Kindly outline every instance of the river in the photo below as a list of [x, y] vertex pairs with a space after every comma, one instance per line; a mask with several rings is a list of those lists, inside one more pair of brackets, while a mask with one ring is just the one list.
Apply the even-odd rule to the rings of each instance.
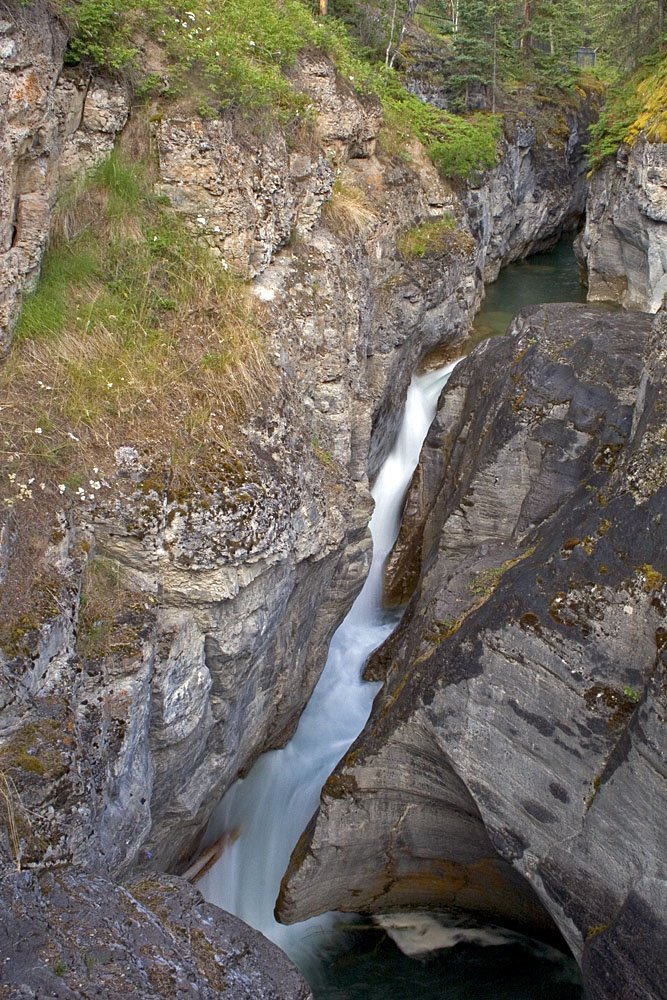
[[[436, 407], [439, 393], [457, 362], [412, 378], [398, 439], [373, 488], [375, 510], [370, 524], [374, 547], [371, 567], [363, 590], [332, 640], [326, 666], [292, 740], [285, 748], [263, 755], [247, 777], [233, 785], [214, 814], [207, 837], [214, 840], [225, 831], [240, 831], [240, 835], [198, 885], [207, 899], [238, 915], [270, 937], [296, 961], [312, 985], [316, 1000], [436, 1000], [534, 1000], [576, 1000], [582, 995], [575, 963], [557, 953], [494, 928], [455, 928], [448, 919], [411, 918], [412, 930], [394, 933], [406, 949], [405, 937], [436, 936], [437, 950], [420, 959], [406, 957], [386, 932], [367, 922], [331, 914], [289, 927], [278, 924], [272, 915], [280, 881], [296, 841], [317, 807], [322, 783], [366, 722], [378, 685], [361, 682], [361, 670], [368, 656], [391, 632], [398, 620], [387, 615], [381, 607], [382, 576], [385, 559], [396, 537], [403, 498]], [[486, 337], [504, 332], [511, 316], [524, 305], [546, 301], [584, 301], [570, 239], [549, 252], [506, 268], [490, 288], [466, 349]]]

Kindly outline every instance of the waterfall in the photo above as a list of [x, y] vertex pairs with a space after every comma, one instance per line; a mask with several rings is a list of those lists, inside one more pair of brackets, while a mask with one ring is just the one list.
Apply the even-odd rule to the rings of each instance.
[[373, 558], [365, 585], [331, 641], [327, 663], [290, 743], [281, 749], [263, 754], [246, 778], [236, 782], [224, 797], [212, 819], [208, 835], [214, 839], [226, 831], [239, 831], [239, 836], [198, 884], [206, 899], [235, 914], [265, 934], [291, 956], [302, 968], [331, 934], [335, 915], [329, 914], [290, 926], [278, 924], [272, 915], [280, 883], [295, 844], [316, 809], [323, 783], [366, 723], [379, 684], [362, 682], [361, 673], [365, 661], [396, 627], [398, 617], [389, 618], [382, 606], [384, 564], [397, 536], [405, 493], [418, 461], [423, 441], [434, 416], [440, 392], [458, 361], [443, 368], [413, 377], [407, 395], [404, 414], [397, 440], [372, 489], [375, 507], [370, 523], [373, 545]]

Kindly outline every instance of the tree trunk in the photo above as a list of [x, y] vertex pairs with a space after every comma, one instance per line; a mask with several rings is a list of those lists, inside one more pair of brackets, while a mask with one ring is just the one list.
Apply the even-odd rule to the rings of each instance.
[[328, 12], [328, 0], [319, 0], [319, 11], [321, 16], [326, 16]]
[[492, 113], [495, 114], [496, 110], [496, 99], [497, 77], [497, 45], [498, 23], [498, 16], [496, 12], [494, 19], [493, 48], [492, 88]]
[[532, 38], [531, 29], [534, 13], [534, 0], [524, 0], [523, 9], [523, 33], [521, 41], [521, 47], [526, 55], [532, 50]]

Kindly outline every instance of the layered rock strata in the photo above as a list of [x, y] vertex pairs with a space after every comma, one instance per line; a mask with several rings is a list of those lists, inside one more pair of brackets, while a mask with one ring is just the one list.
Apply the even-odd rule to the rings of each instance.
[[[359, 588], [369, 558], [367, 470], [375, 471], [389, 445], [411, 369], [434, 344], [463, 337], [479, 301], [488, 247], [497, 267], [511, 218], [525, 192], [552, 186], [563, 204], [550, 236], [581, 204], [556, 168], [568, 153], [525, 137], [519, 159], [507, 144], [500, 166], [475, 193], [475, 212], [438, 175], [417, 144], [408, 163], [377, 148], [381, 118], [377, 104], [354, 94], [325, 58], [310, 56], [295, 71], [295, 80], [311, 99], [318, 125], [295, 151], [279, 131], [259, 137], [234, 132], [231, 123], [163, 113], [153, 129], [162, 190], [222, 259], [253, 277], [280, 383], [275, 410], [250, 419], [242, 429], [243, 447], [197, 475], [191, 490], [172, 490], [168, 478], [134, 440], [119, 450], [95, 499], [60, 517], [29, 605], [19, 609], [2, 653], [0, 762], [16, 779], [25, 808], [22, 854], [27, 863], [72, 862], [119, 874], [141, 863], [160, 868], [182, 865], [221, 794], [260, 752], [285, 741], [323, 666], [328, 639]], [[36, 187], [23, 184], [23, 194], [40, 193], [45, 209], [24, 268], [28, 285], [36, 276], [58, 178], [68, 177], [109, 150], [129, 111], [126, 94], [99, 80], [83, 82], [59, 72], [63, 38], [24, 31], [18, 21], [3, 30], [15, 46], [7, 79], [35, 74], [38, 94], [22, 122], [8, 118], [6, 175], [14, 178], [26, 155]], [[101, 626], [81, 615], [81, 594], [101, 577], [121, 596], [104, 647], [94, 638]], [[447, 212], [454, 221], [451, 237], [425, 258], [398, 253], [397, 240], [419, 222], [442, 219]], [[511, 258], [541, 239], [544, 215], [532, 193], [507, 253]], [[4, 565], [22, 557], [11, 517], [2, 531]], [[14, 315], [21, 283], [10, 283], [12, 300], [6, 319]], [[569, 144], [573, 164], [580, 158], [576, 144]], [[513, 187], [505, 200], [499, 194], [505, 182]]]
[[579, 253], [587, 272], [589, 301], [612, 301], [625, 307], [654, 313], [662, 307], [667, 293], [667, 144], [651, 142], [642, 135], [631, 148], [622, 146], [615, 159], [604, 164], [591, 178], [587, 207], [585, 228], [578, 243]]
[[[667, 454], [664, 438], [664, 319], [653, 328], [649, 316], [554, 304], [525, 310], [514, 323], [509, 337], [484, 343], [454, 373], [445, 391], [408, 498], [403, 529], [389, 567], [389, 587], [397, 594], [414, 594], [400, 628], [370, 662], [367, 677], [386, 680], [366, 728], [323, 789], [320, 809], [291, 860], [278, 909], [288, 922], [331, 908], [378, 913], [407, 907], [459, 909], [543, 935], [551, 918], [582, 965], [588, 987], [595, 997], [658, 998], [665, 971], [658, 956], [665, 931], [664, 771]], [[629, 944], [632, 935], [642, 942], [638, 952]]]

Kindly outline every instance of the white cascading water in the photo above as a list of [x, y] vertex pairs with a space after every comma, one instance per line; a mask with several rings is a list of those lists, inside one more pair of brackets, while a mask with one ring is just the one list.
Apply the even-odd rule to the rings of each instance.
[[263, 754], [245, 779], [237, 781], [222, 800], [211, 821], [209, 839], [216, 839], [226, 831], [240, 831], [240, 835], [198, 884], [205, 898], [242, 918], [280, 946], [302, 969], [331, 935], [335, 915], [329, 914], [287, 927], [276, 922], [273, 913], [282, 878], [294, 846], [318, 806], [321, 786], [366, 723], [379, 684], [364, 682], [360, 677], [365, 661], [397, 625], [397, 617], [389, 620], [382, 606], [384, 563], [397, 537], [404, 496], [419, 457], [422, 444], [434, 416], [440, 392], [458, 361], [443, 368], [413, 377], [407, 396], [403, 420], [394, 448], [381, 469], [373, 490], [375, 508], [370, 523], [374, 553], [365, 585], [331, 641], [327, 663], [290, 743], [281, 749]]

